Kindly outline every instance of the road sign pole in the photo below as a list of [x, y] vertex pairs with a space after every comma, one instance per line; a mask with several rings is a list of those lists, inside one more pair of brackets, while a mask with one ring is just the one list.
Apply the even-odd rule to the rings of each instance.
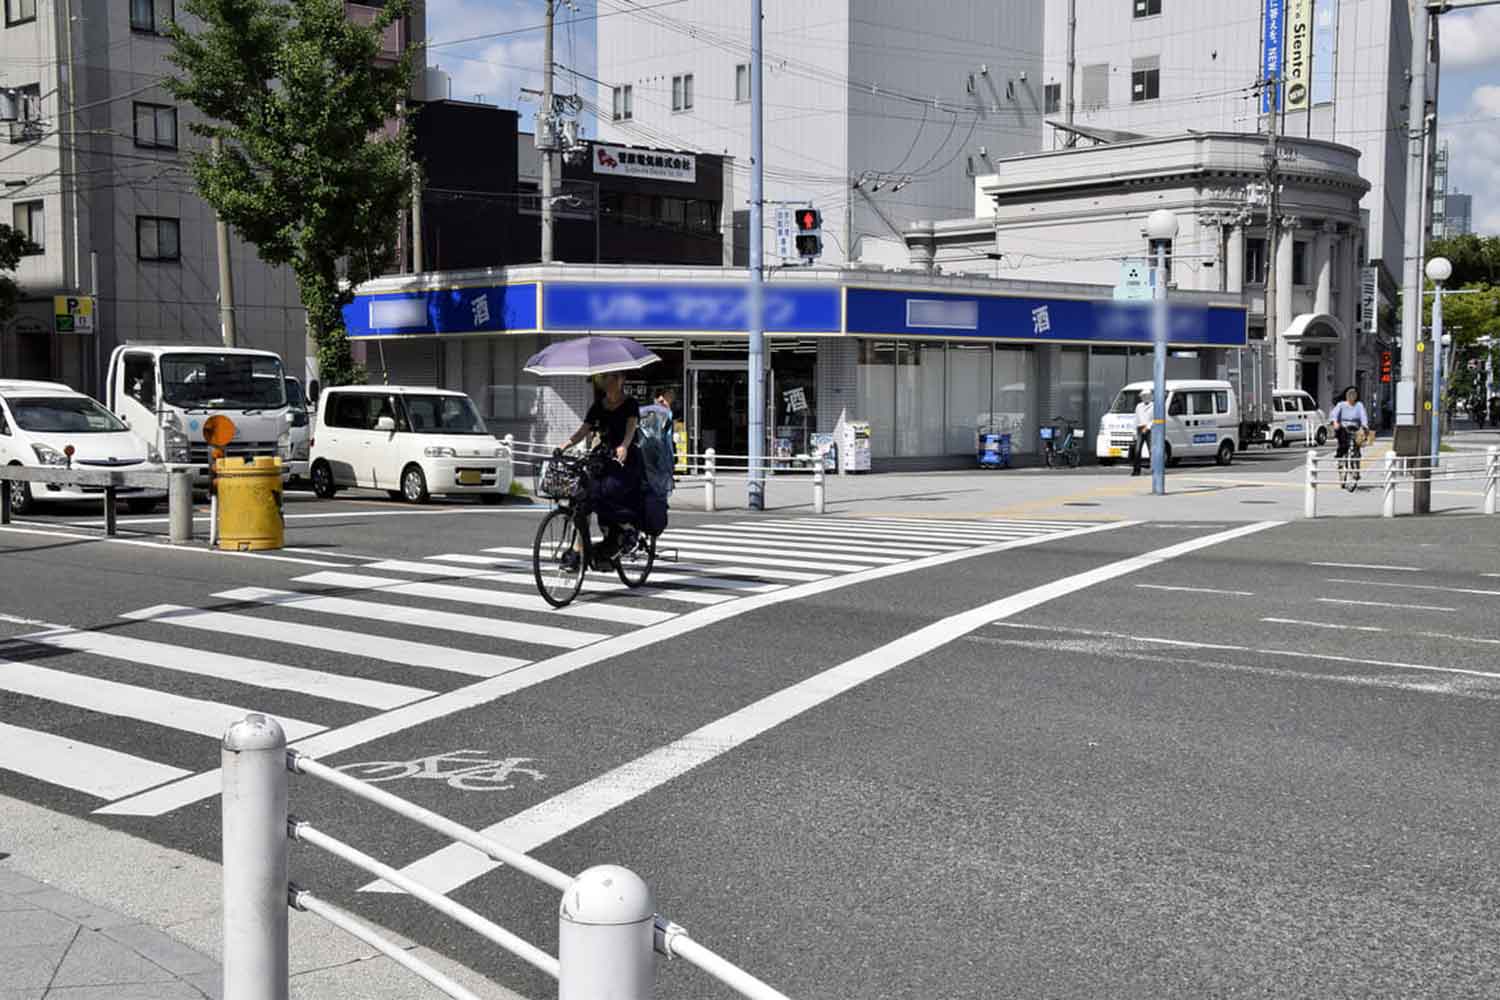
[[756, 511], [764, 509], [765, 384], [764, 379], [764, 251], [763, 242], [764, 178], [762, 38], [763, 24], [763, 0], [751, 0], [751, 177], [749, 233], [748, 344], [748, 508]]

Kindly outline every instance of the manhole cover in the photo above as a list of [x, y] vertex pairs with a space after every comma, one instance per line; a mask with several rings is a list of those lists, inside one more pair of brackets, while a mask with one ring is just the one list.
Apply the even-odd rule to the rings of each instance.
[[1091, 502], [1075, 501], [1073, 502], [1064, 502], [1063, 506], [1078, 507], [1097, 507], [1102, 505], [1097, 502]]

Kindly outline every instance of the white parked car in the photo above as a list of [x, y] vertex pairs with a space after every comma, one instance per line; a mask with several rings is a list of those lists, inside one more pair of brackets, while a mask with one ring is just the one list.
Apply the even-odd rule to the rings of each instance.
[[[1239, 412], [1233, 387], [1226, 380], [1166, 380], [1166, 433], [1168, 462], [1190, 457], [1210, 457], [1223, 466], [1230, 463], [1237, 448], [1239, 429]], [[1109, 411], [1102, 416], [1096, 440], [1096, 456], [1103, 465], [1127, 457], [1135, 431], [1135, 409], [1143, 393], [1152, 388], [1150, 380], [1128, 384], [1119, 391]], [[1150, 448], [1142, 449], [1148, 457]]]
[[[162, 461], [154, 446], [138, 438], [123, 422], [92, 398], [58, 382], [0, 380], [0, 463], [36, 467], [69, 465], [68, 448], [72, 449], [71, 463], [79, 467], [124, 470], [143, 470]], [[22, 513], [33, 510], [37, 502], [98, 500], [104, 488], [16, 482], [9, 484], [13, 512]], [[122, 488], [116, 491], [132, 513], [150, 512], [166, 496], [164, 489]]]
[[1269, 432], [1271, 446], [1279, 448], [1292, 444], [1311, 444], [1323, 446], [1331, 434], [1328, 418], [1310, 394], [1302, 390], [1289, 390], [1279, 389], [1272, 392], [1272, 409]]
[[325, 389], [320, 395], [310, 449], [310, 475], [316, 495], [327, 498], [345, 486], [388, 490], [392, 497], [422, 504], [431, 495], [478, 494], [484, 502], [497, 503], [510, 489], [513, 477], [512, 457], [508, 448], [489, 431], [472, 399], [460, 392], [418, 387], [380, 386], [354, 386]]

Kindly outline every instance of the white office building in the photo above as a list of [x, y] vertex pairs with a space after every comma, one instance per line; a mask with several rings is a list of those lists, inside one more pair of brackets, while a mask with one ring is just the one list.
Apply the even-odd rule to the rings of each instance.
[[[877, 0], [766, 0], [764, 26], [766, 199], [816, 206], [822, 213], [827, 263], [859, 260], [904, 264], [903, 230], [910, 221], [968, 215], [973, 201], [972, 177], [992, 171], [994, 160], [1039, 146], [1043, 96], [1040, 82], [1043, 12], [1037, 0], [946, 0], [938, 5]], [[658, 10], [642, 4], [628, 15], [598, 20], [598, 106], [601, 136], [608, 141], [727, 154], [737, 163], [736, 190], [746, 191], [750, 156], [749, 4], [707, 0], [687, 0]], [[767, 206], [767, 255], [774, 262], [773, 206]], [[737, 237], [744, 247], [746, 214], [741, 205]]]

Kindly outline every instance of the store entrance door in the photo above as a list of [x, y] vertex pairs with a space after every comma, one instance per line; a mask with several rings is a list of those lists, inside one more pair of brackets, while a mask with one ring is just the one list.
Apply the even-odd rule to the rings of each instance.
[[[748, 388], [749, 376], [745, 365], [725, 362], [689, 364], [686, 378], [689, 454], [701, 455], [711, 448], [720, 456], [744, 456], [748, 454]], [[768, 400], [774, 397], [774, 376], [768, 372]], [[733, 461], [737, 465], [743, 465], [743, 461]]]

